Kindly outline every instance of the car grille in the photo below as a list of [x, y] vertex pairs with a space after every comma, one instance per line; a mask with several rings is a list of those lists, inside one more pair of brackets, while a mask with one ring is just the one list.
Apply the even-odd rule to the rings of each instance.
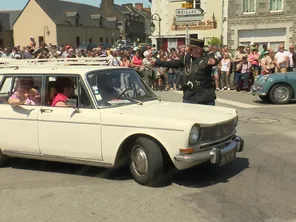
[[234, 134], [235, 133], [234, 120], [231, 121], [226, 123], [225, 123], [209, 127], [202, 128], [201, 131], [201, 135], [200, 142], [199, 142], [201, 145], [206, 144], [208, 144], [216, 142], [216, 141], [224, 139]]

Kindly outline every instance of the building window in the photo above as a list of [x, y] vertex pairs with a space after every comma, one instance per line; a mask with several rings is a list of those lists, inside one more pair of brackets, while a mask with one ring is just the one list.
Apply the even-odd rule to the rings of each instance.
[[76, 19], [75, 23], [76, 21], [76, 26], [79, 26], [79, 17], [74, 18]]
[[101, 18], [99, 21], [99, 28], [102, 28], [103, 26], [103, 20]]
[[104, 38], [100, 37], [100, 43], [103, 43], [103, 39]]
[[256, 0], [243, 0], [243, 12], [246, 13], [254, 13], [256, 8]]
[[111, 44], [114, 44], [114, 40], [115, 39], [111, 38]]
[[106, 38], [106, 42], [108, 45], [109, 41], [108, 43], [108, 38]]
[[285, 0], [268, 0], [270, 1], [269, 3], [270, 7], [270, 11], [282, 11], [283, 9], [283, 1]]

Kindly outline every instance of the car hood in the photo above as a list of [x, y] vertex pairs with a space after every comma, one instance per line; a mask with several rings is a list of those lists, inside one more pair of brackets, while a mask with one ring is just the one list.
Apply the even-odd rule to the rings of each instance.
[[237, 116], [236, 110], [234, 109], [227, 108], [215, 106], [199, 105], [173, 102], [159, 101], [153, 101], [151, 102], [144, 102], [143, 105], [133, 105], [121, 107], [118, 109], [114, 109], [114, 112], [118, 112], [122, 115], [128, 115], [146, 118], [151, 118], [153, 119], [158, 118], [162, 120], [173, 120], [185, 121], [197, 123], [201, 125], [210, 125], [222, 123], [234, 118]]

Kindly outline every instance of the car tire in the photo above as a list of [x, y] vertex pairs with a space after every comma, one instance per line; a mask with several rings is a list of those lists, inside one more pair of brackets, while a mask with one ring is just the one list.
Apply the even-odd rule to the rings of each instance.
[[136, 182], [142, 185], [148, 186], [152, 186], [152, 187], [161, 185], [163, 181], [164, 164], [161, 149], [157, 143], [150, 139], [144, 137], [140, 137], [135, 140], [130, 153], [130, 161], [129, 165], [130, 171], [133, 177]]
[[2, 166], [7, 162], [8, 158], [8, 157], [1, 152], [1, 149], [0, 151], [0, 168]]
[[293, 90], [289, 85], [285, 84], [276, 84], [278, 85], [274, 85], [270, 91], [269, 96], [270, 100], [275, 104], [286, 104], [290, 103], [293, 95]]
[[259, 96], [259, 97], [262, 101], [269, 102], [270, 100], [271, 99], [267, 96]]

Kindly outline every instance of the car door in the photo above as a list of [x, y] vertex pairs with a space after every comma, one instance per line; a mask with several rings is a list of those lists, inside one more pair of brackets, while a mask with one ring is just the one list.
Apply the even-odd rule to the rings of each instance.
[[40, 110], [41, 106], [37, 104], [35, 105], [22, 105], [12, 106], [8, 104], [9, 97], [15, 93], [19, 88], [23, 79], [28, 78], [32, 80], [32, 87], [41, 87], [42, 76], [31, 76], [17, 75], [13, 76], [5, 75], [2, 79], [0, 89], [0, 133], [1, 137], [0, 142], [0, 148], [3, 152], [7, 152], [11, 151], [19, 153], [34, 154], [40, 154], [38, 139], [37, 128], [37, 117]]
[[[73, 77], [67, 76], [76, 82], [77, 87], [75, 91], [78, 101], [78, 111], [70, 107], [53, 107], [49, 104], [51, 101], [42, 107], [38, 115], [38, 126], [40, 150], [43, 155], [56, 156], [65, 158], [98, 161], [102, 160], [101, 137], [101, 121], [100, 110], [95, 109], [81, 77]], [[45, 83], [47, 91], [46, 95], [49, 95], [51, 90], [49, 83], [56, 82], [55, 79], [62, 76], [56, 75], [54, 77], [48, 76]], [[44, 101], [48, 101], [47, 97]]]

